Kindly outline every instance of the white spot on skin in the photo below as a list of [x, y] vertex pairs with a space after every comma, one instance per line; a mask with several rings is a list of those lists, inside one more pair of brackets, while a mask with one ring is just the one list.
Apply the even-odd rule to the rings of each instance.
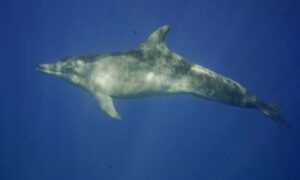
[[78, 84], [82, 83], [81, 82], [80, 78], [76, 76], [72, 76], [71, 79], [72, 82]]
[[90, 82], [92, 82], [91, 86], [96, 86], [96, 88], [99, 88], [100, 87], [103, 91], [110, 92], [110, 89], [112, 89], [114, 81], [109, 75], [106, 75], [102, 73], [100, 74], [99, 72], [99, 75], [96, 75], [92, 77], [92, 81]]
[[83, 73], [84, 67], [82, 66], [77, 66], [74, 68], [75, 72], [81, 73], [82, 71]]
[[146, 81], [148, 81], [148, 82], [153, 80], [154, 76], [154, 74], [155, 73], [152, 72], [148, 73], [146, 77]]
[[77, 63], [78, 66], [81, 66], [85, 64], [81, 61], [83, 60], [78, 60]]
[[189, 90], [189, 83], [188, 78], [189, 77], [185, 76], [175, 82], [174, 83], [172, 87], [171, 92], [188, 92]]

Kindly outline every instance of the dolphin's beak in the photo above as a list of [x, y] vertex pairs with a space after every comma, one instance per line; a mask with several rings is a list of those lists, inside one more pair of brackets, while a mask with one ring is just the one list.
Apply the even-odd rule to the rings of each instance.
[[59, 76], [63, 74], [59, 71], [60, 69], [54, 64], [41, 64], [35, 69], [38, 71], [43, 72], [49, 74], [57, 75], [58, 76]]
[[48, 68], [46, 64], [41, 64], [39, 65], [38, 65], [36, 69], [37, 71], [46, 72]]

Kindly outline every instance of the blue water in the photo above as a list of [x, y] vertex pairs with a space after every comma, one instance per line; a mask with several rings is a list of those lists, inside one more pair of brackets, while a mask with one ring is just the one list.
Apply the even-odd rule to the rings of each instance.
[[[0, 95], [0, 180], [60, 180], [139, 179], [148, 180], [166, 179], [253, 180], [300, 180], [299, 108], [300, 100], [300, 3], [296, 1], [207, 1], [187, 0], [183, 1], [167, 0], [85, 0], [18, 1], [12, 0], [1, 3], [0, 12], [1, 25], [0, 32], [0, 74], [1, 80]], [[189, 95], [175, 95], [127, 100], [116, 100], [116, 107], [123, 118], [122, 122], [113, 121], [99, 108], [94, 98], [86, 91], [58, 78], [36, 72], [35, 68], [37, 64], [53, 62], [65, 56], [104, 53], [120, 50], [135, 48], [154, 30], [163, 24], [169, 24], [171, 28], [167, 38], [167, 43], [169, 48], [194, 62], [227, 76], [239, 82], [266, 102], [278, 102], [283, 117], [292, 127], [285, 128], [278, 125], [258, 111], [233, 107], [212, 102]]]

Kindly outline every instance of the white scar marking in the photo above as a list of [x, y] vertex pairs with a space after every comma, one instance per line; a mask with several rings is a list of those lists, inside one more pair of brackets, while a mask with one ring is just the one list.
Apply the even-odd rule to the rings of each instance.
[[212, 71], [207, 70], [209, 69], [204, 68], [199, 65], [193, 65], [191, 68], [191, 70], [199, 73], [206, 74], [210, 74], [208, 73]]

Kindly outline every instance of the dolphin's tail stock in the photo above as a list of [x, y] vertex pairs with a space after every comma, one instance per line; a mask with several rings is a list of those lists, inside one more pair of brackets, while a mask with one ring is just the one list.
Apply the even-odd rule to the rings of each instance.
[[271, 103], [265, 103], [258, 101], [254, 103], [255, 107], [257, 108], [264, 114], [273, 120], [277, 123], [285, 127], [290, 127], [288, 123], [284, 121], [279, 112], [277, 104]]

